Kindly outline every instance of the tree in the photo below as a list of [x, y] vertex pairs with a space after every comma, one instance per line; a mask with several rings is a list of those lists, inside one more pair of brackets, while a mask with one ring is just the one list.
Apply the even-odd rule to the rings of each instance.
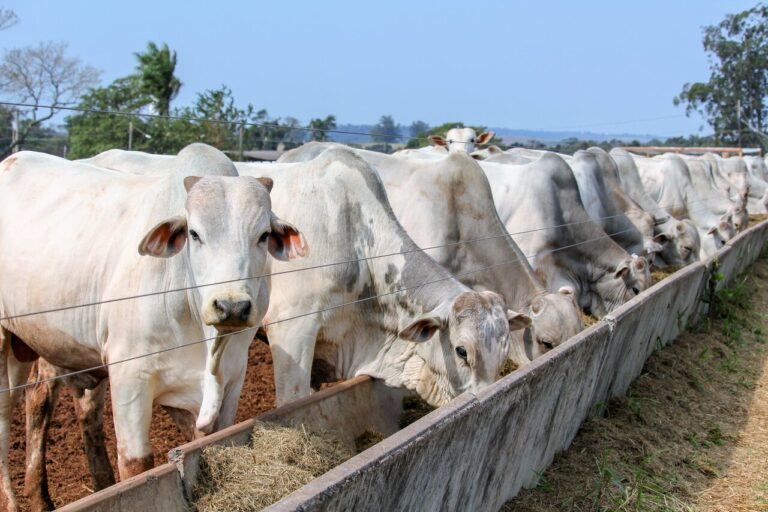
[[[17, 107], [18, 122], [16, 144], [23, 144], [31, 131], [53, 117], [63, 107], [70, 106], [90, 88], [97, 84], [99, 73], [95, 68], [84, 65], [79, 59], [66, 56], [66, 44], [47, 42], [34, 47], [17, 48], [7, 51], [0, 65], [0, 90], [17, 102], [32, 105], [28, 107]], [[4, 158], [12, 149], [14, 142], [0, 146], [0, 152]]]
[[[147, 121], [140, 116], [134, 117], [123, 115], [88, 112], [81, 112], [67, 117], [66, 122], [69, 134], [70, 151], [68, 155], [72, 158], [80, 158], [89, 157], [106, 150], [116, 148], [127, 148], [129, 123], [133, 122], [136, 129], [146, 133], [152, 131]], [[140, 91], [137, 76], [127, 76], [116, 80], [108, 86], [93, 89], [82, 97], [78, 107], [83, 109], [121, 112], [128, 113], [140, 113], [140, 109], [152, 101]], [[136, 137], [133, 149], [148, 150], [148, 139], [144, 137]]]
[[183, 83], [174, 75], [177, 62], [177, 56], [175, 51], [171, 51], [165, 42], [160, 49], [154, 42], [149, 42], [145, 52], [135, 53], [138, 63], [136, 70], [140, 78], [141, 90], [153, 99], [153, 105], [156, 113], [165, 116], [169, 115], [171, 102], [178, 94]]
[[397, 143], [400, 136], [400, 126], [396, 124], [391, 115], [383, 115], [377, 124], [372, 127], [371, 137], [374, 142], [382, 142], [384, 145], [384, 152], [389, 152], [392, 143]]
[[427, 123], [419, 120], [416, 120], [411, 123], [409, 130], [410, 137], [414, 138], [421, 137], [429, 131], [430, 127]]
[[717, 25], [704, 27], [703, 47], [708, 54], [710, 65], [710, 76], [708, 82], [685, 83], [681, 93], [673, 100], [676, 105], [685, 103], [687, 116], [695, 111], [701, 113], [714, 129], [716, 142], [723, 143], [762, 144], [766, 147], [766, 142], [755, 133], [765, 131], [768, 108], [767, 96], [768, 92], [768, 7], [761, 4], [740, 13], [728, 15]]
[[333, 130], [337, 127], [335, 115], [329, 115], [324, 119], [318, 118], [310, 120], [309, 127], [312, 131], [310, 133], [310, 139], [314, 141], [326, 141], [327, 131]]

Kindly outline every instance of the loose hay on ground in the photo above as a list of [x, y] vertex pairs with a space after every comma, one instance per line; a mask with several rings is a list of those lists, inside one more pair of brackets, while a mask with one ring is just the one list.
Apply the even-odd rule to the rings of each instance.
[[226, 510], [235, 512], [259, 510], [275, 502], [355, 455], [335, 437], [327, 433], [312, 432], [303, 427], [295, 428], [257, 422], [254, 428], [250, 445], [242, 446], [211, 446], [204, 449], [201, 462], [201, 473], [198, 484], [194, 490], [196, 510], [203, 512]]

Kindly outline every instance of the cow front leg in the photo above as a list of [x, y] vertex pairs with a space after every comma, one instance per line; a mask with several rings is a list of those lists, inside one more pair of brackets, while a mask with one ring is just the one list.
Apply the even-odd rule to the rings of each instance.
[[92, 478], [94, 489], [97, 491], [115, 484], [114, 473], [108, 457], [103, 426], [103, 411], [108, 380], [104, 379], [92, 389], [73, 388], [75, 410], [82, 434], [84, 448]]
[[[12, 484], [9, 463], [9, 453], [11, 429], [11, 417], [13, 406], [24, 390], [18, 390], [0, 392], [0, 506], [5, 510], [15, 512], [19, 510]], [[0, 389], [11, 389], [26, 382], [31, 368], [31, 362], [20, 362], [14, 355], [11, 346], [13, 334], [0, 326]]]
[[153, 456], [149, 436], [152, 414], [153, 390], [147, 381], [133, 376], [142, 376], [142, 369], [127, 365], [115, 365], [110, 371], [110, 385], [114, 423], [117, 445], [119, 479], [124, 480], [141, 473], [153, 467]]
[[275, 379], [275, 389], [276, 403], [278, 407], [296, 399], [310, 395], [311, 372], [316, 340], [319, 328], [318, 323], [313, 316], [274, 324], [268, 327], [267, 332], [270, 343], [270, 349], [272, 354]]
[[43, 359], [38, 359], [34, 372], [37, 383], [26, 390], [25, 410], [26, 414], [26, 466], [24, 486], [25, 494], [29, 500], [31, 510], [51, 510], [55, 508], [49, 493], [46, 465], [46, 441], [58, 394], [59, 380], [46, 380], [55, 378], [59, 373], [58, 369]]

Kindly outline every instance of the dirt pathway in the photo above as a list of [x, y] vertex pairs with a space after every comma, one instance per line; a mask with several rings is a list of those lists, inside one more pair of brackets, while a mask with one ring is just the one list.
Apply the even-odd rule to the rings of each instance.
[[657, 350], [646, 363], [642, 374], [624, 397], [612, 401], [604, 407], [605, 416], [594, 416], [585, 423], [571, 447], [543, 474], [538, 487], [524, 491], [501, 510], [508, 511], [643, 511], [768, 512], [768, 260], [759, 260], [745, 276], [721, 295], [717, 316], [706, 322], [694, 332], [685, 332], [672, 346]]

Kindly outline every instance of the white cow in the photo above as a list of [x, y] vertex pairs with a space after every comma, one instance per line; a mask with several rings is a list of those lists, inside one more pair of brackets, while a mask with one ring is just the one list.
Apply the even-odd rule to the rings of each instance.
[[616, 164], [622, 189], [641, 207], [654, 218], [654, 226], [655, 240], [662, 245], [662, 250], [654, 260], [654, 265], [659, 267], [672, 266], [683, 266], [699, 260], [701, 243], [698, 231], [692, 221], [685, 219], [679, 220], [672, 216], [652, 198], [648, 194], [643, 185], [636, 165], [631, 155], [622, 148], [613, 148], [609, 153]]
[[[602, 168], [614, 164], [607, 154], [601, 155], [591, 151], [579, 150], [573, 156], [557, 154], [568, 163], [576, 179], [579, 193], [583, 206], [590, 217], [623, 248], [631, 254], [644, 255], [651, 263], [656, 253], [661, 250], [661, 245], [654, 240], [652, 218], [637, 208], [633, 212], [632, 218], [618, 206], [616, 199], [628, 199], [620, 196], [621, 192], [614, 192], [606, 185], [606, 176], [612, 170]], [[512, 156], [526, 156], [532, 161], [538, 159], [545, 151], [515, 148], [507, 153]], [[502, 157], [506, 163], [515, 163], [507, 158], [499, 156], [487, 158], [487, 161], [502, 161]]]
[[[275, 180], [274, 206], [283, 212], [305, 220], [303, 228], [314, 247], [306, 265], [324, 265], [311, 271], [299, 271], [302, 266], [275, 261], [270, 272], [291, 272], [272, 276], [273, 292], [265, 323], [274, 362], [277, 403], [280, 404], [309, 394], [313, 360], [320, 360], [334, 380], [364, 374], [384, 380], [387, 385], [415, 390], [429, 403], [440, 406], [464, 391], [477, 391], [495, 380], [509, 353], [509, 331], [529, 327], [531, 318], [506, 308], [502, 298], [494, 292], [473, 292], [418, 248], [396, 219], [379, 176], [365, 161], [348, 149], [331, 148], [309, 162], [279, 164], [237, 164], [241, 174], [267, 175]], [[322, 313], [305, 315], [321, 309]], [[328, 266], [332, 262], [347, 262]]]
[[680, 156], [673, 154], [665, 154], [650, 158], [632, 155], [645, 189], [653, 199], [666, 209], [667, 213], [679, 219], [690, 218], [697, 228], [701, 240], [700, 259], [709, 257], [735, 235], [731, 211], [716, 211], [709, 204], [710, 197], [702, 197], [693, 185], [688, 166]]
[[[124, 480], [153, 466], [149, 436], [152, 403], [188, 411], [196, 417], [196, 429], [205, 433], [232, 424], [245, 371], [248, 345], [268, 306], [269, 280], [251, 278], [265, 273], [268, 252], [283, 261], [302, 256], [307, 248], [299, 231], [273, 214], [269, 194], [271, 180], [245, 177], [143, 176], [128, 175], [32, 152], [20, 152], [4, 160], [0, 169], [0, 244], [8, 249], [0, 254], [0, 321], [5, 359], [0, 368], [2, 388], [13, 384], [10, 374], [21, 367], [9, 352], [37, 355], [62, 368], [79, 371], [108, 363], [120, 475]], [[16, 508], [7, 469], [8, 438], [11, 402], [7, 393], [1, 394], [0, 449], [3, 456], [3, 488], [10, 508]], [[173, 289], [181, 291], [156, 294], [132, 300], [103, 301]], [[29, 314], [42, 310], [91, 303], [97, 304], [41, 314]]]
[[446, 133], [445, 137], [434, 135], [430, 136], [429, 140], [433, 145], [447, 148], [449, 152], [457, 152], [473, 153], [478, 145], [484, 145], [491, 141], [496, 134], [492, 131], [484, 132], [478, 136], [473, 128], [452, 128]]
[[[462, 152], [455, 152], [442, 158], [428, 159], [404, 159], [365, 150], [354, 151], [374, 167], [381, 177], [396, 216], [413, 240], [433, 258], [466, 285], [477, 291], [491, 290], [500, 293], [511, 308], [524, 312], [533, 319], [529, 330], [512, 333], [511, 358], [520, 366], [530, 357], [536, 357], [561, 344], [583, 328], [571, 288], [564, 287], [554, 293], [548, 292], [536, 275], [498, 217], [488, 182], [482, 170], [473, 159]], [[308, 143], [283, 155], [281, 161], [294, 162], [311, 160], [330, 147], [340, 146], [332, 143]]]
[[738, 194], [732, 195], [731, 193], [735, 188], [730, 186], [722, 180], [718, 180], [717, 164], [707, 158], [687, 155], [681, 155], [687, 166], [691, 177], [691, 182], [699, 195], [715, 213], [730, 212], [734, 227], [737, 232], [747, 228], [748, 220], [748, 215], [744, 197]]
[[751, 213], [768, 213], [768, 166], [763, 158], [756, 156], [746, 156], [742, 158], [747, 168], [747, 180], [749, 188], [748, 205], [748, 211]]
[[535, 161], [522, 165], [502, 164], [484, 161], [480, 163], [488, 178], [500, 218], [549, 289], [555, 291], [565, 285], [575, 289], [579, 306], [597, 317], [601, 317], [650, 286], [649, 268], [645, 258], [631, 256], [607, 235], [603, 229], [588, 217], [580, 198], [578, 186], [570, 168], [563, 159], [552, 153], [544, 153]]

